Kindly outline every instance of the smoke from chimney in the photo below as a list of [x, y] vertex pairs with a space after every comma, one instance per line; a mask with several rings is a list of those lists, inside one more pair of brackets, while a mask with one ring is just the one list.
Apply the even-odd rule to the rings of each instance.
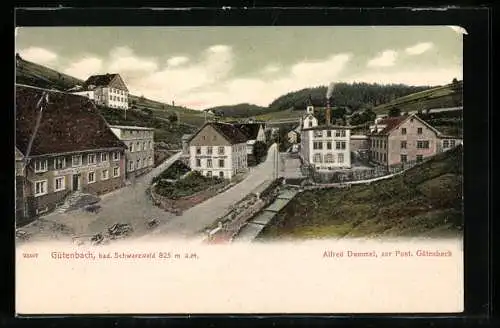
[[329, 84], [326, 95], [326, 111], [325, 116], [326, 124], [329, 125], [331, 124], [331, 112], [330, 99], [332, 95], [334, 87], [334, 83], [333, 82]]
[[334, 82], [331, 82], [328, 87], [326, 95], [326, 98], [329, 99], [333, 96], [332, 95], [334, 88]]

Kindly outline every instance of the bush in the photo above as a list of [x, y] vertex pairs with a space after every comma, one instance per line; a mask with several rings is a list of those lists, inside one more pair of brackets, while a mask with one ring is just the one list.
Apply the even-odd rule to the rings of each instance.
[[154, 178], [153, 177], [153, 182], [160, 181], [158, 180], [165, 179], [171, 179], [173, 180], [178, 179], [185, 174], [191, 170], [190, 168], [179, 160], [177, 160], [168, 168], [161, 173], [161, 174]]
[[217, 177], [208, 177], [204, 176], [195, 170], [185, 177], [185, 178], [172, 183], [162, 180], [160, 180], [156, 186], [156, 192], [161, 195], [168, 198], [175, 199], [192, 195], [198, 192], [208, 189], [209, 187], [223, 183], [225, 180], [221, 178]]
[[265, 142], [260, 141], [256, 141], [253, 148], [253, 154], [255, 159], [257, 163], [260, 163], [267, 155], [268, 147]]

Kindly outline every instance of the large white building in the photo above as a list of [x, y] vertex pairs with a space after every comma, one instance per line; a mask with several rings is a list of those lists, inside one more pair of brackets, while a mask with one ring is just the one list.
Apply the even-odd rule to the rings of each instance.
[[230, 179], [238, 173], [246, 170], [248, 166], [246, 146], [247, 138], [243, 133], [232, 124], [217, 122], [209, 122], [204, 125], [193, 135], [189, 141], [189, 163], [190, 167], [193, 171], [197, 171], [206, 176], [217, 176], [223, 178]]
[[301, 139], [300, 156], [304, 163], [312, 165], [316, 170], [321, 171], [337, 169], [346, 169], [351, 167], [350, 137], [351, 133], [350, 127], [346, 126], [322, 125], [303, 129], [301, 133]]
[[106, 74], [102, 75], [94, 75], [89, 77], [85, 82], [83, 86], [74, 88], [70, 91], [74, 94], [82, 95], [96, 102], [96, 104], [112, 108], [125, 109], [129, 108], [128, 96], [129, 92], [123, 80], [119, 74]]
[[346, 169], [351, 167], [350, 141], [351, 131], [349, 126], [339, 126], [327, 124], [322, 125], [318, 125], [318, 121], [314, 114], [314, 110], [313, 106], [307, 106], [306, 112], [305, 116], [301, 119], [300, 146], [300, 156], [304, 164], [309, 164], [319, 171], [325, 171], [337, 169]]

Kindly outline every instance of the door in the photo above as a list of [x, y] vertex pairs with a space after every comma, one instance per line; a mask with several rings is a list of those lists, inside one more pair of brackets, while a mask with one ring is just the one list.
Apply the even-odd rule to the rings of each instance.
[[75, 191], [79, 190], [79, 174], [75, 174], [71, 177], [73, 177], [72, 186], [73, 186], [72, 190]]

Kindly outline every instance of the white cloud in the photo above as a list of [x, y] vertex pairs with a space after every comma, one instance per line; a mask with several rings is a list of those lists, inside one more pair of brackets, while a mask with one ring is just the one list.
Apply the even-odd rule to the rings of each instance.
[[286, 93], [308, 87], [328, 84], [328, 83], [337, 79], [347, 63], [351, 59], [351, 54], [338, 54], [328, 57], [324, 60], [299, 62], [293, 65], [286, 71], [280, 70], [281, 75], [271, 79], [265, 74], [265, 70], [261, 72], [262, 76], [250, 78], [245, 77], [226, 80], [217, 87], [212, 89], [207, 89], [200, 92], [186, 94], [183, 100], [187, 105], [196, 108], [204, 108], [221, 105], [233, 104], [245, 102], [266, 106], [276, 98]]
[[90, 76], [98, 73], [102, 73], [103, 66], [103, 62], [100, 58], [94, 57], [85, 57], [70, 64], [64, 71], [66, 74], [85, 80]]
[[[214, 84], [223, 83], [227, 78], [234, 65], [234, 55], [231, 47], [226, 45], [214, 45], [203, 51], [197, 61], [179, 59], [179, 57], [173, 61], [175, 65], [168, 65], [150, 74], [145, 74], [136, 79], [130, 79], [126, 81], [131, 85], [131, 91], [138, 90], [142, 90], [145, 96], [149, 96], [169, 103], [173, 100], [177, 103], [186, 105], [186, 99], [190, 99], [194, 102], [201, 104], [200, 95], [209, 93], [212, 98], [215, 91], [212, 91]], [[210, 107], [209, 106], [201, 106], [196, 108]], [[178, 63], [182, 61], [182, 65]]]
[[405, 49], [405, 52], [410, 55], [420, 55], [434, 47], [433, 43], [427, 42], [423, 42], [421, 43], [416, 44], [413, 46], [409, 47]]
[[376, 57], [368, 61], [367, 66], [370, 67], [387, 67], [392, 66], [394, 65], [397, 58], [398, 54], [396, 51], [392, 50], [385, 50]]
[[110, 53], [110, 59], [109, 70], [112, 72], [152, 72], [156, 70], [158, 66], [155, 60], [150, 58], [145, 58], [136, 56], [131, 48], [125, 47], [119, 47], [113, 49]]
[[280, 71], [281, 69], [282, 68], [278, 65], [272, 64], [268, 64], [270, 65], [267, 65], [263, 68], [262, 73], [267, 74], [272, 74]]
[[188, 62], [189, 60], [189, 58], [184, 56], [174, 56], [176, 57], [172, 57], [167, 60], [167, 65], [171, 67], [174, 67], [182, 65]]
[[29, 61], [44, 65], [45, 64], [51, 64], [56, 62], [58, 58], [57, 54], [47, 49], [39, 47], [30, 47], [20, 51], [21, 57]]

